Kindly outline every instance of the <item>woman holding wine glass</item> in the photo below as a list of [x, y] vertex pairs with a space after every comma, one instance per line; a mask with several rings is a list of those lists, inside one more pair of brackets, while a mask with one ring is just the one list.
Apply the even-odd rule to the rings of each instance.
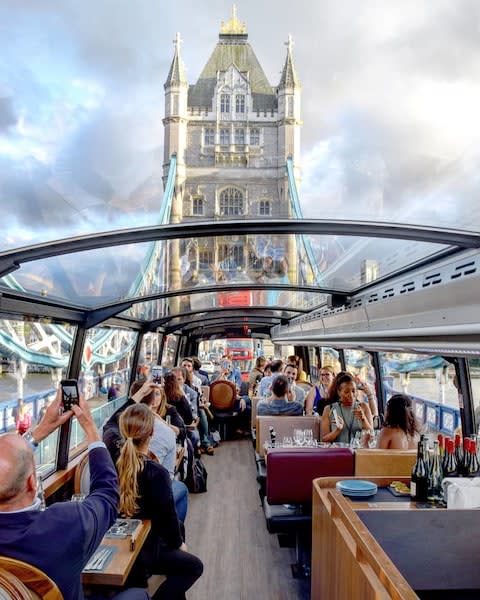
[[365, 430], [373, 430], [373, 418], [369, 405], [357, 399], [357, 387], [353, 376], [347, 372], [340, 372], [335, 378], [330, 388], [329, 395], [329, 405], [325, 407], [321, 420], [321, 442], [340, 442], [349, 444], [358, 432]]

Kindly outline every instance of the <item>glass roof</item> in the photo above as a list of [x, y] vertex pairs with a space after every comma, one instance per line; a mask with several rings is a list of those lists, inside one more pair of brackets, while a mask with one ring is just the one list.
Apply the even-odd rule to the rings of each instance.
[[[214, 62], [220, 24], [231, 8], [221, 3], [214, 9], [204, 0], [194, 4], [180, 0], [173, 6], [162, 5], [162, 20], [149, 3], [142, 2], [134, 12], [125, 2], [115, 3], [114, 20], [110, 3], [86, 8], [75, 2], [53, 2], [44, 8], [22, 1], [0, 5], [0, 19], [4, 25], [0, 42], [0, 258], [10, 251], [72, 237], [142, 228], [168, 222], [174, 191], [184, 195], [185, 223], [202, 217], [212, 222], [212, 235], [172, 240], [131, 242], [28, 260], [0, 279], [0, 289], [90, 311], [118, 304], [118, 315], [145, 321], [203, 314], [207, 311], [264, 308], [280, 319], [317, 307], [333, 292], [351, 294], [368, 284], [438, 255], [456, 243], [437, 238], [375, 236], [375, 231], [331, 233], [269, 233], [268, 216], [283, 201], [275, 216], [299, 223], [301, 217], [376, 224], [391, 223], [480, 233], [480, 205], [477, 200], [480, 183], [480, 128], [476, 125], [480, 91], [476, 44], [467, 45], [467, 19], [449, 27], [454, 16], [443, 6], [429, 7], [429, 14], [418, 21], [415, 9], [391, 10], [372, 2], [362, 7], [362, 18], [345, 21], [342, 9], [299, 2], [294, 19], [288, 9], [272, 30], [271, 11], [281, 14], [277, 2], [247, 3], [243, 8], [255, 65], [250, 79], [255, 86], [261, 70], [273, 114], [279, 107], [279, 70], [287, 65], [283, 42], [290, 30], [298, 38], [295, 47], [288, 45], [293, 81], [301, 80], [302, 155], [295, 137], [295, 160], [290, 167], [270, 157], [260, 170], [267, 179], [269, 170], [277, 172], [270, 201], [270, 187], [253, 183], [255, 163], [264, 152], [262, 127], [237, 136], [235, 144], [250, 139], [251, 152], [243, 162], [229, 161], [220, 181], [245, 185], [242, 204], [221, 204], [219, 189], [204, 196], [207, 212], [203, 213], [202, 185], [221, 141], [202, 153], [198, 165], [188, 152], [183, 171], [198, 169], [188, 185], [177, 180], [169, 186], [166, 170], [175, 161], [163, 146], [170, 140], [163, 126], [165, 99], [163, 83], [176, 73], [201, 96], [203, 67]], [[266, 226], [262, 232], [245, 233], [241, 224], [229, 236], [221, 235], [221, 219], [263, 219]], [[345, 35], [360, 42], [346, 51], [343, 36], [319, 35], [319, 25], [338, 21]], [[183, 44], [170, 45], [176, 30], [182, 30]], [[449, 59], [454, 46], [462, 72]], [[379, 21], [379, 10], [386, 29], [368, 26]], [[203, 15], [202, 36], [198, 35], [198, 14]], [[209, 116], [198, 111], [193, 120]]]
[[[163, 294], [178, 295], [186, 310], [202, 310], [219, 306], [280, 306], [293, 309], [314, 307], [319, 304], [319, 295], [314, 293], [311, 297], [303, 291], [280, 291], [282, 285], [305, 287], [311, 292], [318, 288], [319, 292], [331, 290], [340, 293], [351, 293], [364, 284], [389, 275], [422, 259], [435, 255], [447, 245], [392, 239], [379, 239], [317, 235], [265, 235], [212, 236], [205, 238], [160, 241], [121, 245], [59, 255], [23, 263], [20, 268], [0, 280], [0, 286], [21, 291], [82, 308], [93, 309], [106, 305]], [[138, 318], [158, 318], [179, 310], [178, 306], [172, 311], [170, 301], [156, 301], [136, 306], [125, 314]], [[220, 287], [219, 293], [188, 293], [196, 288], [202, 289]], [[280, 288], [255, 292], [249, 290], [261, 285]], [[246, 292], [231, 293], [233, 286], [243, 286]]]

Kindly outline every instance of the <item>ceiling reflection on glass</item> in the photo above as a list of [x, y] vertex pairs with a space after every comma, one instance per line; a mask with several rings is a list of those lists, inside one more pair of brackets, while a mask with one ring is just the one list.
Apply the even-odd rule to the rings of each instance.
[[171, 320], [182, 315], [192, 315], [192, 320], [206, 314], [208, 310], [214, 314], [217, 309], [219, 318], [235, 313], [236, 309], [241, 313], [250, 308], [256, 308], [258, 313], [265, 309], [270, 317], [287, 318], [316, 307], [326, 301], [326, 295], [318, 293], [303, 291], [291, 291], [283, 289], [261, 290], [253, 290], [243, 289], [218, 292], [205, 292], [203, 286], [198, 293], [183, 294], [173, 298], [166, 298], [137, 303], [119, 315], [144, 321]]
[[158, 293], [164, 290], [164, 274], [162, 242], [124, 245], [57, 256], [23, 264], [17, 272], [0, 279], [1, 286], [23, 291], [52, 300], [63, 301], [75, 306], [91, 308], [137, 296]]
[[[137, 243], [67, 254], [20, 264], [20, 269], [0, 280], [2, 285], [51, 299], [61, 300], [80, 307], [93, 308], [134, 298], [139, 299], [164, 293], [178, 296], [177, 300], [159, 301], [132, 308], [129, 314], [142, 319], [156, 319], [168, 313], [189, 310], [201, 310], [229, 304], [228, 298], [236, 298], [234, 305], [244, 306], [261, 305], [307, 308], [317, 304], [317, 294], [313, 294], [313, 300], [304, 292], [280, 291], [282, 286], [291, 285], [324, 291], [352, 292], [361, 286], [432, 255], [446, 247], [439, 244], [401, 240], [319, 235], [266, 235], [236, 235]], [[189, 290], [213, 287], [226, 288], [218, 293], [189, 294]], [[246, 290], [231, 293], [230, 286], [244, 286]], [[280, 289], [258, 290], [254, 287], [263, 285]]]

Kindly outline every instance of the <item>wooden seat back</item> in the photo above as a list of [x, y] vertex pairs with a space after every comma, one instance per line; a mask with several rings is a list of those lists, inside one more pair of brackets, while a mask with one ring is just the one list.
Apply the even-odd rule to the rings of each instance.
[[281, 443], [284, 437], [289, 437], [293, 438], [294, 429], [311, 429], [315, 440], [319, 440], [320, 430], [320, 418], [317, 416], [256, 416], [256, 451], [260, 456], [264, 456], [264, 443], [270, 441], [269, 427], [273, 427], [276, 433], [276, 439], [278, 443]]
[[256, 412], [258, 403], [262, 398], [258, 396], [255, 396], [251, 398], [251, 427], [252, 429], [256, 427], [256, 418], [257, 414]]
[[0, 598], [1, 596], [1, 590], [11, 594], [10, 597], [16, 600], [30, 600], [38, 598], [44, 600], [63, 600], [63, 596], [55, 582], [41, 570], [34, 566], [19, 560], [8, 557], [0, 556]]
[[215, 380], [210, 386], [210, 402], [215, 411], [224, 412], [233, 411], [234, 405], [236, 398], [236, 387], [234, 383], [227, 380]]
[[413, 466], [416, 460], [416, 450], [393, 450], [371, 449], [356, 449], [355, 454], [355, 476], [399, 476], [410, 477]]

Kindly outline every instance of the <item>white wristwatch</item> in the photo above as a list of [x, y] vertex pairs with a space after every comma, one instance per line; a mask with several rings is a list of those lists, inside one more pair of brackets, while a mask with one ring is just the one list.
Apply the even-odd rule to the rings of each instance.
[[30, 430], [28, 430], [22, 437], [31, 445], [32, 449], [36, 449], [38, 447], [39, 443], [33, 438], [32, 431]]

